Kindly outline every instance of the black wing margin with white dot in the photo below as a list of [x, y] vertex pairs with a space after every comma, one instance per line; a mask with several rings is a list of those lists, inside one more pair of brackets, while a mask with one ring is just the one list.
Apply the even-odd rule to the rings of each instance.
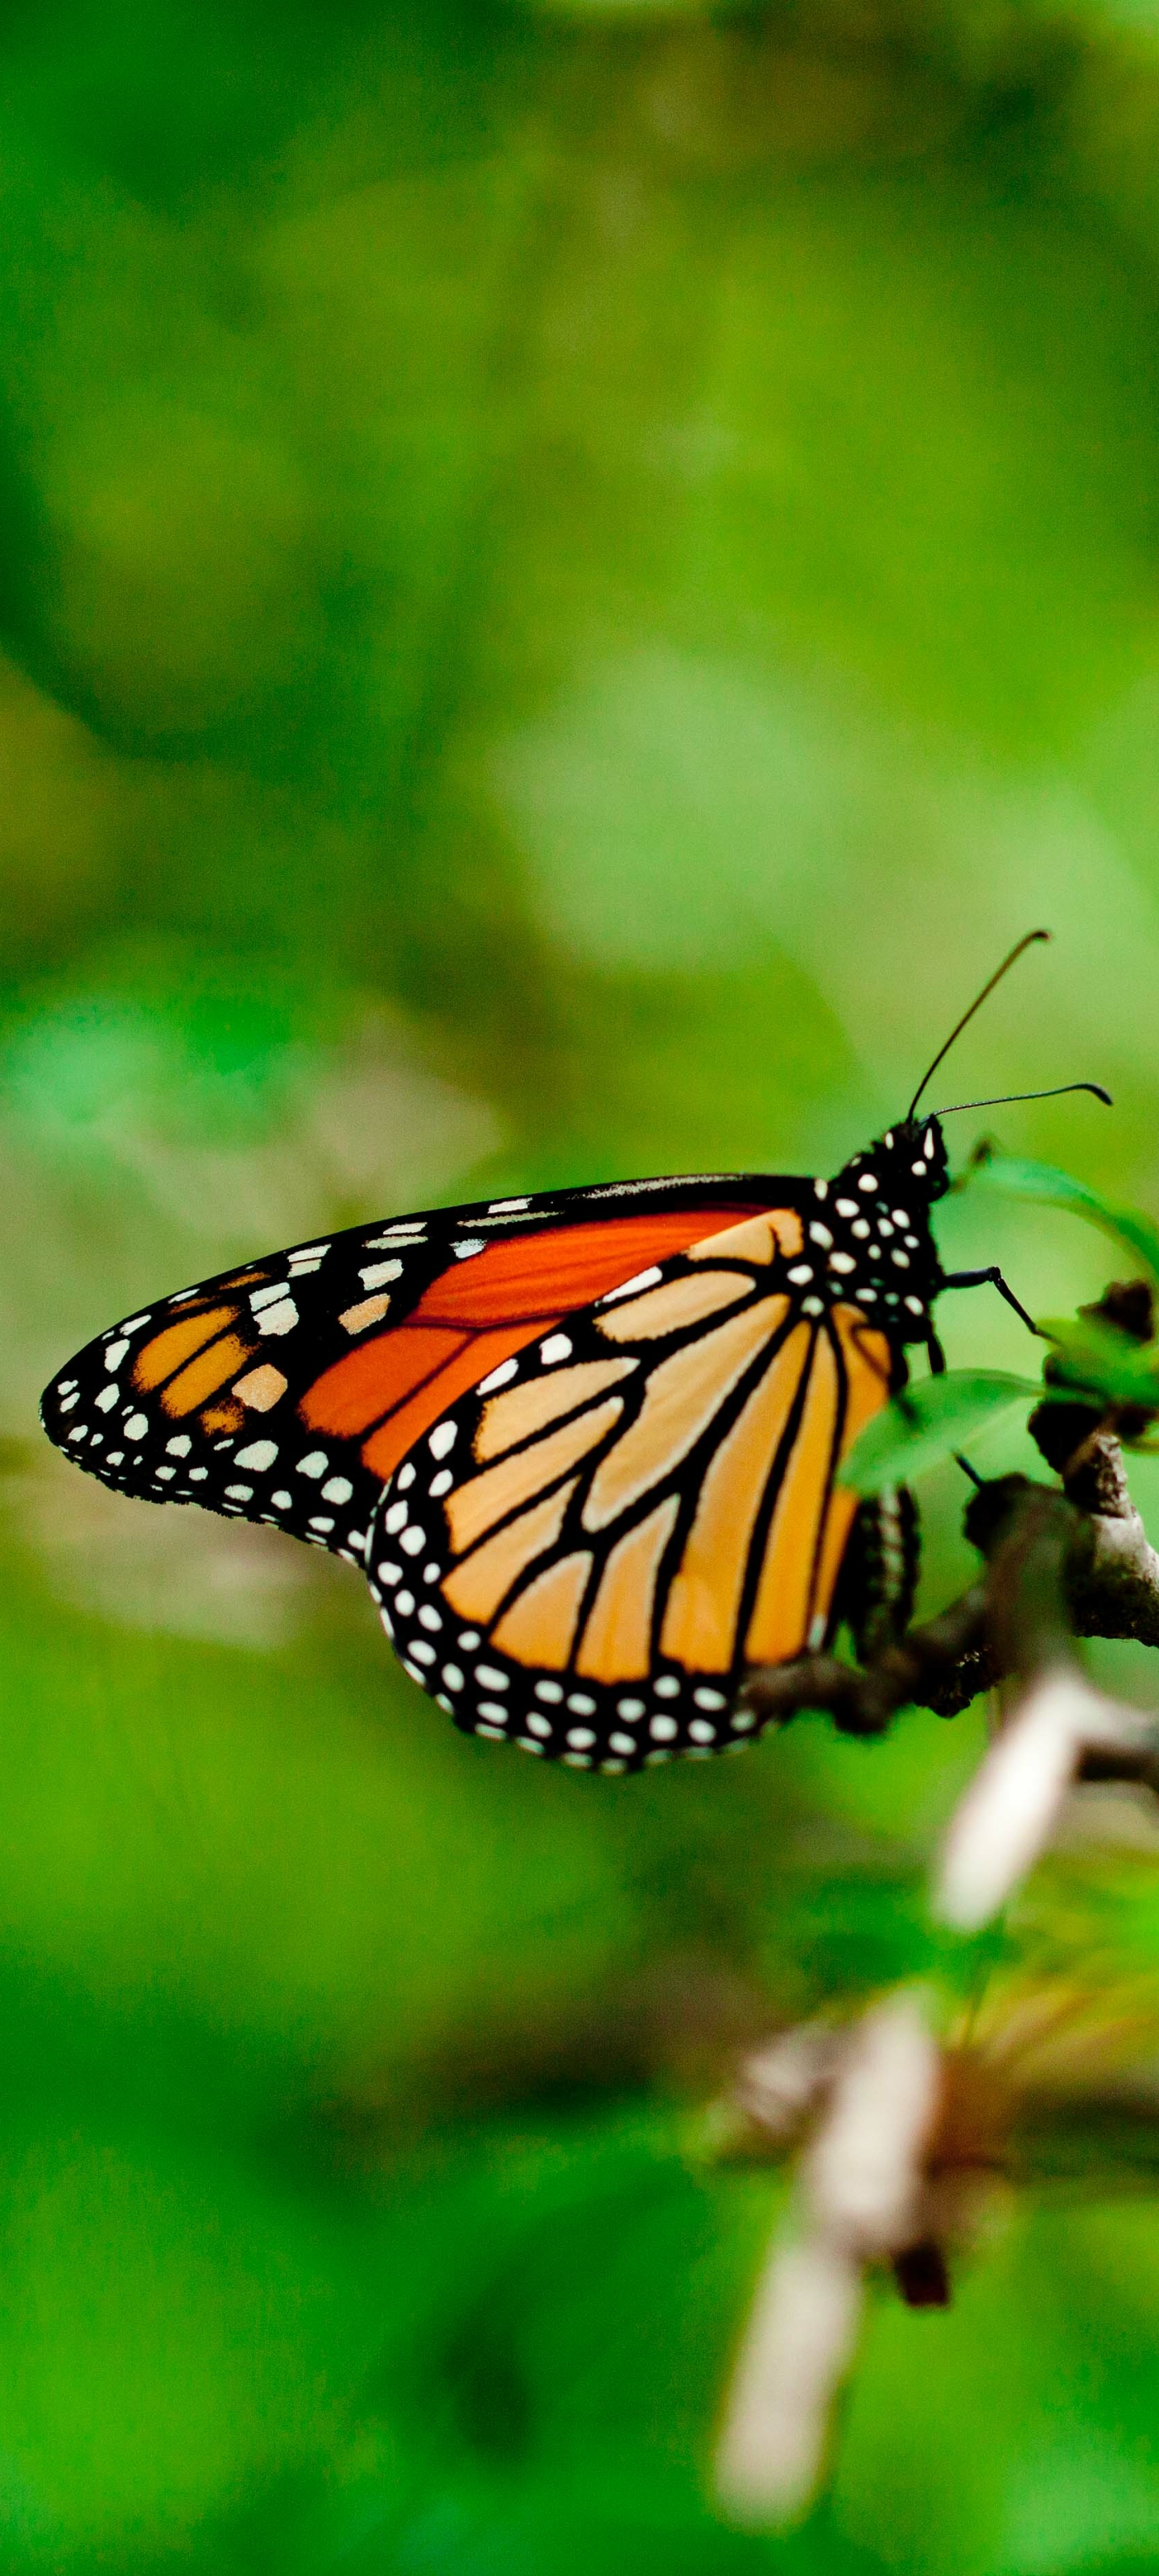
[[485, 1201], [375, 1221], [243, 1263], [138, 1311], [95, 1337], [47, 1386], [40, 1407], [46, 1434], [70, 1460], [117, 1491], [158, 1502], [181, 1502], [273, 1526], [362, 1567], [370, 1522], [383, 1490], [383, 1476], [366, 1463], [364, 1427], [311, 1429], [307, 1399], [319, 1379], [371, 1339], [396, 1330], [443, 1275], [470, 1262], [494, 1243], [523, 1233], [722, 1203], [758, 1204], [777, 1186], [758, 1174], [719, 1174], [650, 1179]]
[[[607, 1351], [594, 1338], [595, 1309], [495, 1371], [428, 1431], [386, 1485], [371, 1523], [365, 1570], [387, 1635], [410, 1678], [430, 1695], [461, 1731], [578, 1769], [617, 1774], [745, 1746], [759, 1726], [754, 1714], [736, 1706], [740, 1675], [714, 1672], [692, 1676], [652, 1652], [646, 1676], [628, 1683], [606, 1684], [576, 1671], [538, 1671], [502, 1651], [492, 1632], [497, 1623], [457, 1615], [442, 1587], [450, 1570], [446, 1503], [477, 1474], [476, 1440], [490, 1395], [515, 1384], [531, 1389], [562, 1368], [599, 1366]], [[563, 1527], [582, 1546], [581, 1497], [571, 1497]], [[666, 1281], [675, 1265], [662, 1265], [639, 1284]], [[588, 1463], [598, 1465], [609, 1444], [599, 1441]]]

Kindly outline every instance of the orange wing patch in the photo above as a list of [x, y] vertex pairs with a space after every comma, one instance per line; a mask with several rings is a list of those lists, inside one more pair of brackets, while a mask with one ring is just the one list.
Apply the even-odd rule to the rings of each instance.
[[207, 1404], [200, 1417], [200, 1428], [208, 1435], [235, 1434], [245, 1426], [245, 1415], [241, 1405], [234, 1401], [232, 1397], [215, 1404]]
[[622, 1399], [613, 1396], [548, 1435], [531, 1448], [519, 1450], [498, 1465], [485, 1470], [447, 1497], [446, 1512], [455, 1553], [462, 1554], [499, 1520], [533, 1498], [587, 1454], [613, 1426], [623, 1411]]
[[[846, 1304], [833, 1309], [833, 1322], [839, 1338], [847, 1376], [846, 1405], [839, 1452], [834, 1464], [835, 1476], [861, 1430], [888, 1401], [891, 1378], [891, 1355], [885, 1335], [869, 1328], [859, 1310]], [[827, 1615], [858, 1502], [856, 1493], [835, 1483], [831, 1487], [820, 1550], [813, 1608], [814, 1618]]]
[[[452, 1353], [434, 1374], [428, 1374], [412, 1393], [365, 1442], [362, 1452], [364, 1464], [384, 1483], [426, 1429], [462, 1395], [470, 1392], [491, 1369], [512, 1354], [513, 1340], [517, 1349], [535, 1335], [523, 1326], [515, 1339], [511, 1331], [495, 1331], [468, 1338], [460, 1337]], [[420, 1330], [415, 1339], [428, 1345], [435, 1340], [434, 1334]], [[401, 1328], [398, 1340], [409, 1347], [410, 1327]], [[305, 1401], [301, 1410], [306, 1421], [314, 1421]]]
[[236, 1322], [239, 1309], [234, 1305], [225, 1305], [187, 1315], [148, 1339], [138, 1351], [132, 1373], [132, 1383], [141, 1391], [152, 1391], [228, 1326]]
[[557, 1542], [569, 1501], [576, 1488], [575, 1478], [475, 1548], [469, 1558], [445, 1579], [442, 1589], [451, 1606], [467, 1619], [489, 1621], [522, 1574]]
[[606, 1525], [681, 1461], [711, 1421], [726, 1396], [782, 1322], [789, 1306], [786, 1297], [767, 1298], [670, 1355], [652, 1370], [638, 1416], [596, 1471], [583, 1513], [585, 1527], [596, 1530]]
[[494, 1644], [520, 1662], [550, 1670], [563, 1670], [571, 1653], [575, 1630], [592, 1567], [592, 1557], [584, 1551], [565, 1558], [541, 1574], [525, 1590], [494, 1631]]
[[417, 1312], [426, 1319], [452, 1322], [469, 1332], [524, 1319], [542, 1322], [595, 1301], [643, 1267], [659, 1263], [684, 1249], [703, 1229], [704, 1211], [668, 1211], [648, 1215], [550, 1228], [495, 1243], [466, 1261], [452, 1263], [428, 1289]]
[[735, 1659], [736, 1631], [753, 1527], [793, 1408], [813, 1337], [807, 1324], [795, 1326], [714, 1455], [701, 1486], [696, 1513], [668, 1598], [661, 1639], [663, 1651], [689, 1669], [724, 1673]]
[[706, 1213], [703, 1208], [551, 1228], [490, 1244], [482, 1253], [452, 1264], [431, 1284], [403, 1325], [374, 1335], [322, 1372], [301, 1401], [301, 1416], [308, 1428], [335, 1436], [365, 1436], [363, 1462], [384, 1481], [438, 1416], [496, 1366], [560, 1323], [566, 1313], [594, 1302], [646, 1265], [653, 1265], [684, 1249], [702, 1233]]
[[787, 1463], [767, 1541], [755, 1603], [745, 1643], [746, 1660], [752, 1663], [773, 1663], [789, 1659], [802, 1649], [809, 1631], [818, 1543], [834, 1466], [839, 1397], [838, 1362], [827, 1334], [816, 1338], [801, 1420]]
[[751, 1293], [751, 1281], [743, 1272], [716, 1271], [704, 1275], [676, 1278], [596, 1317], [597, 1328], [603, 1337], [618, 1341], [656, 1338], [690, 1327]]
[[491, 1397], [485, 1405], [474, 1440], [474, 1454], [479, 1461], [493, 1459], [605, 1390], [639, 1368], [637, 1359], [625, 1358], [586, 1362], [560, 1371], [547, 1380], [536, 1380]]
[[213, 1343], [163, 1387], [160, 1400], [164, 1411], [173, 1418], [183, 1418], [214, 1394], [252, 1357], [255, 1345], [241, 1340], [235, 1333], [227, 1333]]
[[663, 1554], [678, 1518], [680, 1497], [673, 1495], [663, 1502], [613, 1547], [606, 1563], [593, 1608], [587, 1619], [576, 1668], [580, 1675], [610, 1682], [643, 1678], [649, 1670], [652, 1648], [652, 1623], [657, 1579]]

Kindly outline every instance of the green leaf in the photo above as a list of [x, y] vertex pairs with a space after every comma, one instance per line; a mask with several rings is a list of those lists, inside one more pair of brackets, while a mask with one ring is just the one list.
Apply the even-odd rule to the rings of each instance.
[[1159, 1407], [1159, 1341], [1142, 1343], [1096, 1316], [1080, 1316], [1045, 1320], [1041, 1327], [1054, 1344], [1046, 1394], [1057, 1399], [1062, 1392], [1089, 1395], [1102, 1405], [1133, 1405], [1151, 1409]]
[[1044, 1390], [1038, 1382], [1006, 1373], [966, 1370], [949, 1372], [922, 1381], [892, 1400], [860, 1434], [840, 1471], [839, 1481], [866, 1495], [913, 1478], [956, 1450], [964, 1440], [1017, 1405], [1040, 1401]]
[[979, 1167], [979, 1176], [1011, 1195], [1059, 1208], [1086, 1218], [1133, 1255], [1159, 1285], [1159, 1230], [1150, 1219], [1136, 1211], [1115, 1206], [1085, 1184], [1053, 1166], [1004, 1156], [996, 1156]]

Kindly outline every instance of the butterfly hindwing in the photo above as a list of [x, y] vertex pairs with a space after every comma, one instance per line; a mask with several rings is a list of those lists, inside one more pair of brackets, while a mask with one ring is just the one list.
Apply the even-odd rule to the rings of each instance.
[[833, 1479], [854, 1436], [885, 1401], [905, 1363], [853, 1303], [803, 1301], [791, 1275], [802, 1246], [800, 1212], [790, 1203], [710, 1232], [531, 1337], [437, 1415], [393, 1472], [371, 1526], [367, 1573], [403, 1665], [464, 1727], [577, 1765], [617, 1770], [742, 1742], [754, 1720], [734, 1703], [746, 1666], [787, 1660], [830, 1634], [836, 1588], [856, 1503]]
[[767, 1200], [768, 1183], [750, 1175], [726, 1175], [642, 1182], [472, 1204], [349, 1229], [222, 1273], [112, 1327], [80, 1353], [47, 1388], [41, 1409], [47, 1433], [74, 1461], [119, 1490], [159, 1501], [182, 1501], [271, 1524], [360, 1564], [382, 1486], [428, 1426], [480, 1379], [557, 1322], [638, 1269]]

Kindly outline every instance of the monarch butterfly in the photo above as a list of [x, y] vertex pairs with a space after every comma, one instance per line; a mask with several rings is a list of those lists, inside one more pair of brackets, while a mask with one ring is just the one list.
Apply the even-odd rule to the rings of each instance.
[[863, 1508], [835, 1479], [856, 1435], [907, 1378], [906, 1347], [923, 1343], [940, 1368], [931, 1306], [943, 1289], [991, 1280], [1030, 1323], [997, 1269], [948, 1275], [940, 1268], [929, 1211], [950, 1184], [940, 1114], [916, 1115], [929, 1075], [1033, 933], [1011, 953], [936, 1057], [904, 1119], [830, 1179], [740, 1174], [651, 1179], [494, 1200], [360, 1226], [233, 1269], [109, 1328], [52, 1380], [41, 1405], [47, 1434], [77, 1463], [123, 1492], [267, 1522], [363, 1568], [402, 1666], [466, 1730], [580, 1767], [615, 1772], [742, 1745], [758, 1722], [737, 1700], [747, 1667], [790, 1660], [830, 1639], [843, 1615], [861, 1632], [876, 1614], [906, 1617], [916, 1568], [916, 1512], [905, 1495]]

